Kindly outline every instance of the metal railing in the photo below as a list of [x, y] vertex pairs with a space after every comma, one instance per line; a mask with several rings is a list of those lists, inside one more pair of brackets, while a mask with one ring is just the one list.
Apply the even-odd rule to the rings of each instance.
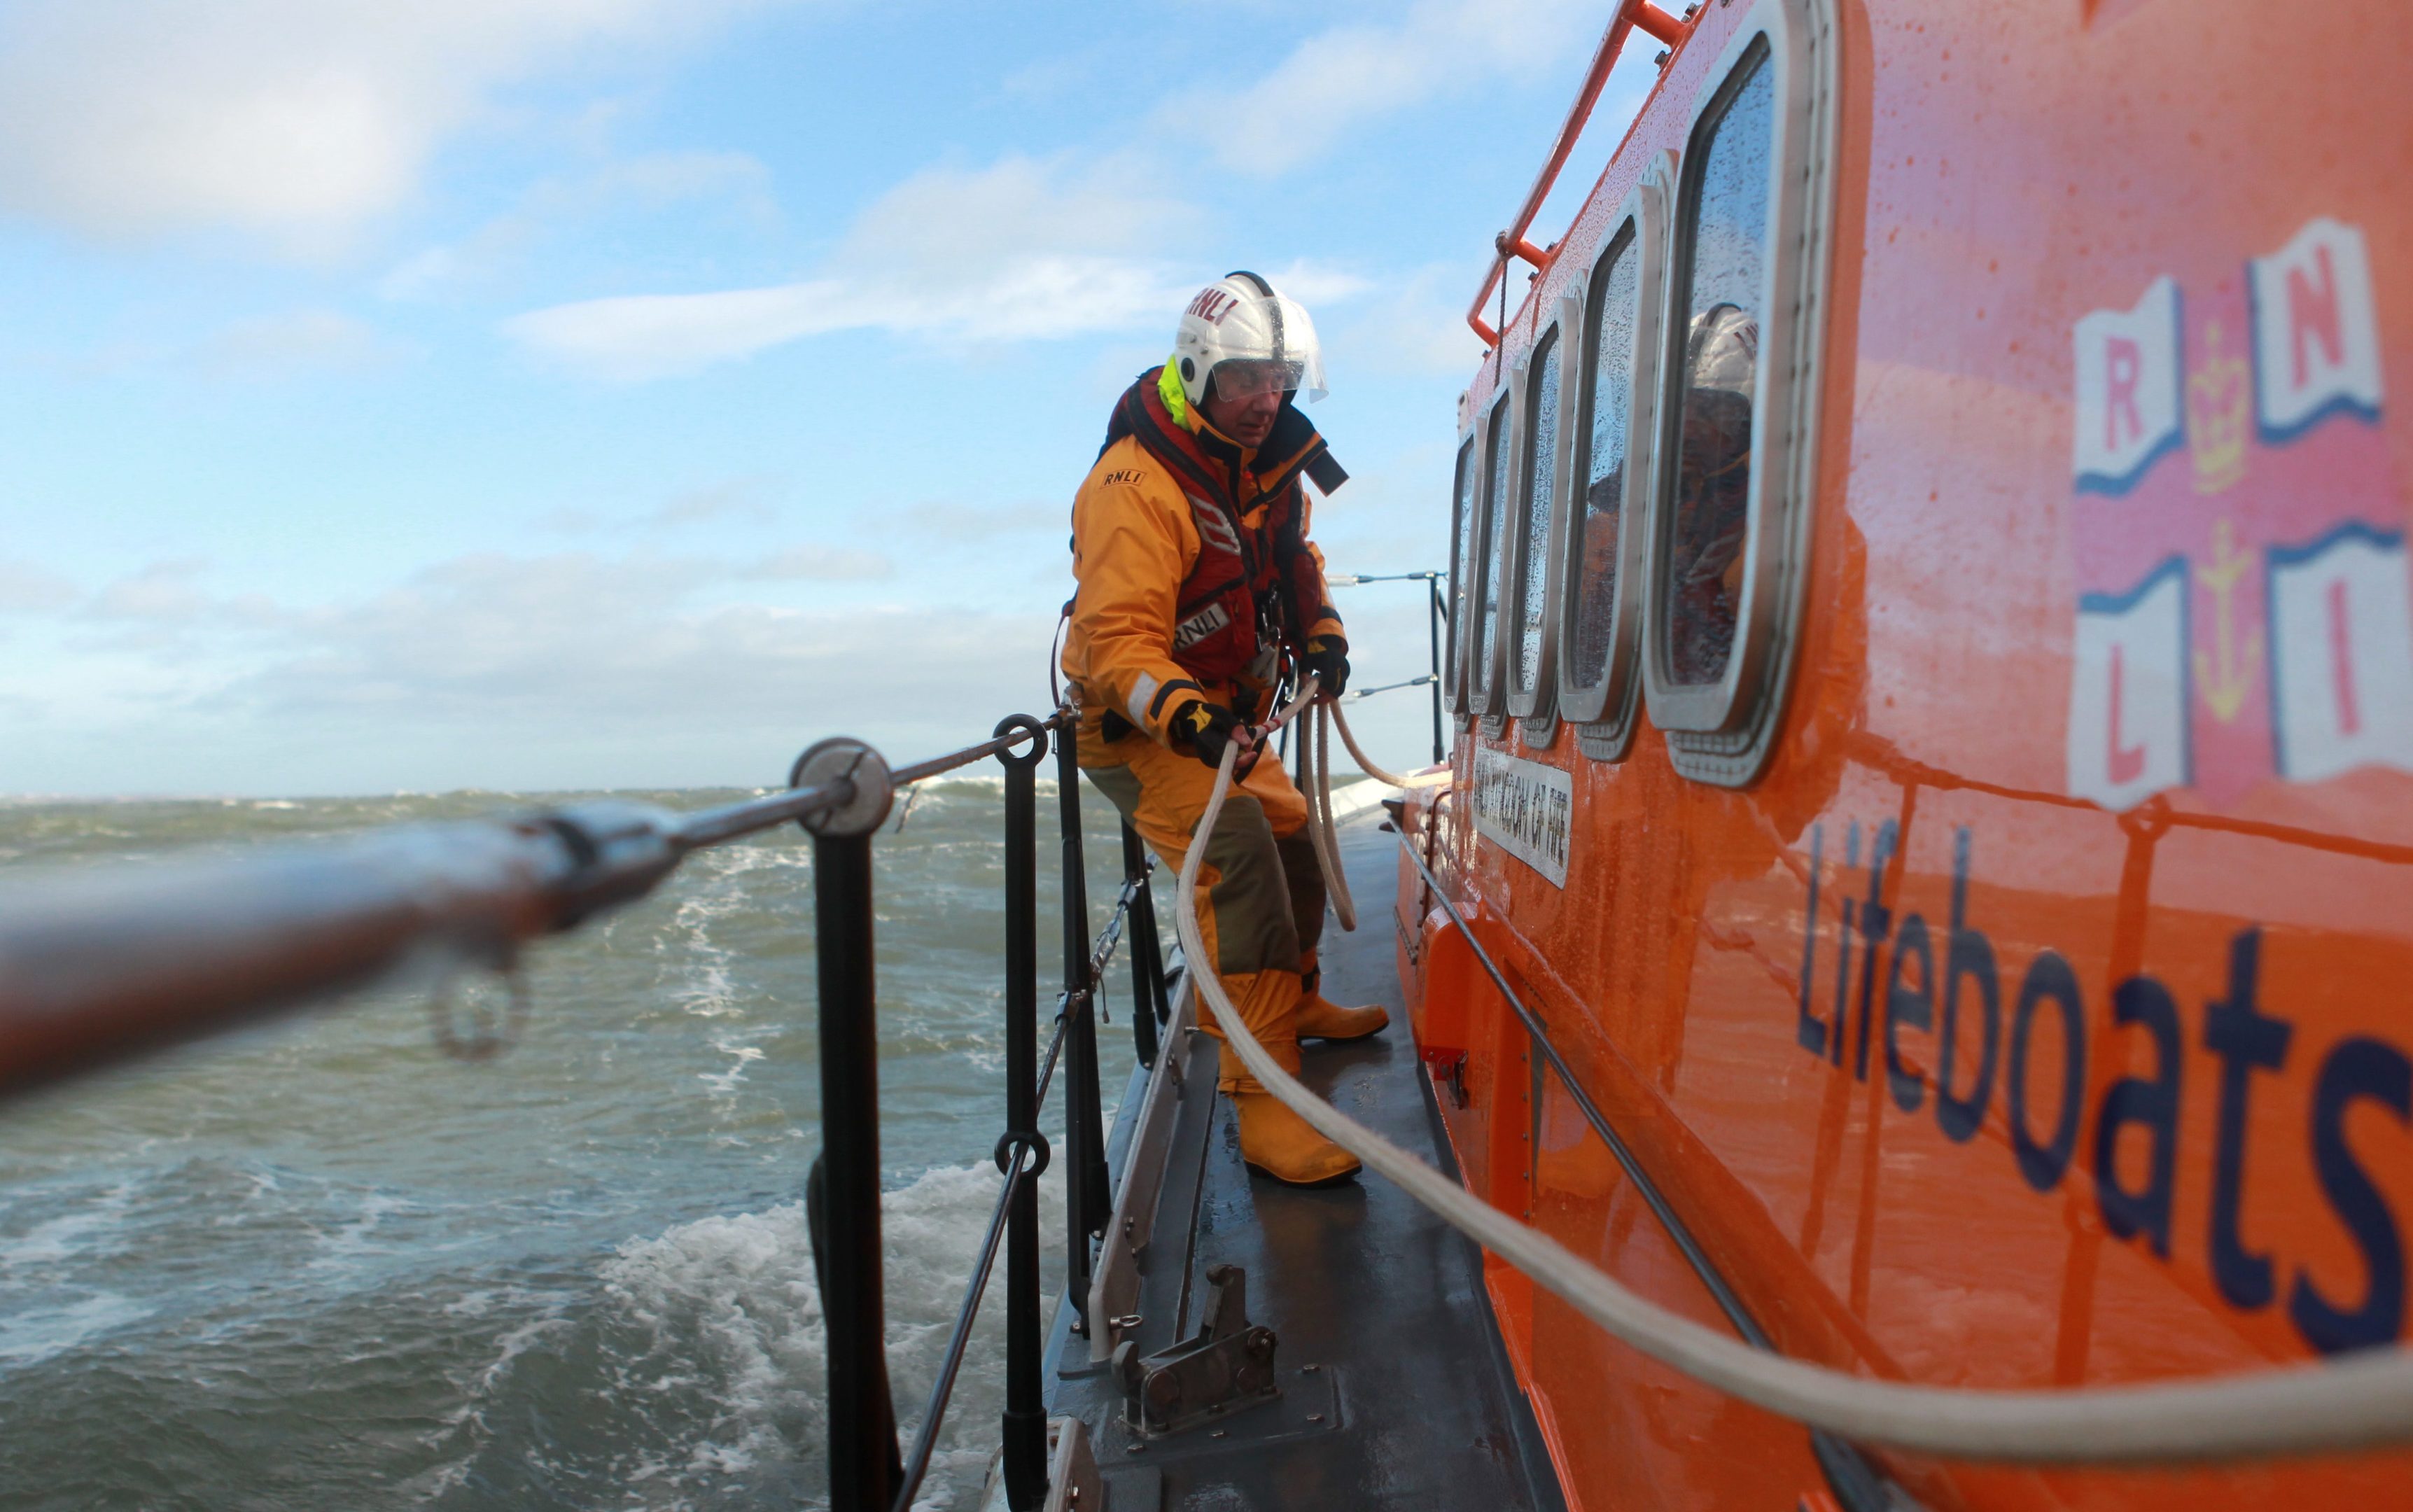
[[1344, 701], [1355, 702], [1384, 692], [1409, 687], [1430, 686], [1432, 760], [1436, 766], [1447, 761], [1442, 694], [1442, 626], [1447, 613], [1442, 585], [1446, 573], [1433, 571], [1390, 574], [1331, 574], [1326, 577], [1327, 586], [1342, 586], [1396, 582], [1423, 582], [1427, 586], [1430, 664], [1427, 674], [1370, 688], [1352, 690], [1343, 695]]
[[[1495, 238], [1496, 259], [1468, 310], [1466, 319], [1487, 348], [1496, 347], [1506, 323], [1505, 275], [1512, 258], [1529, 262], [1537, 272], [1549, 267], [1562, 243], [1536, 249], [1526, 235], [1581, 134], [1631, 32], [1638, 28], [1663, 44], [1662, 64], [1687, 34], [1695, 7], [1688, 5], [1680, 19], [1647, 0], [1622, 0], [1596, 52], [1583, 85], [1554, 142], [1552, 152], [1509, 227]], [[1484, 321], [1481, 312], [1496, 287], [1502, 293], [1501, 327]]]
[[[1046, 719], [1014, 715], [986, 742], [896, 770], [859, 740], [825, 739], [797, 758], [786, 792], [688, 813], [615, 800], [558, 807], [515, 819], [415, 826], [159, 867], [30, 870], [0, 884], [0, 1100], [410, 971], [445, 980], [466, 969], [511, 974], [514, 1010], [490, 1031], [462, 1039], [438, 1023], [437, 1043], [449, 1053], [476, 1060], [506, 1049], [519, 1026], [516, 955], [524, 943], [645, 897], [689, 854], [794, 821], [811, 837], [819, 1010], [822, 1146], [806, 1183], [808, 1224], [827, 1336], [830, 1504], [835, 1512], [907, 1512], [929, 1466], [999, 1248], [1007, 1254], [1007, 1349], [1002, 1466], [1009, 1505], [1020, 1512], [1042, 1506], [1048, 1490], [1038, 1180], [1053, 1155], [1039, 1117], [1058, 1066], [1065, 1070], [1068, 1298], [1084, 1333], [1094, 1249], [1112, 1215], [1095, 1026], [1108, 967], [1129, 939], [1134, 1049], [1152, 1067], [1172, 1003], [1149, 882], [1154, 864], [1127, 823], [1122, 828], [1123, 883], [1103, 930], [1089, 931], [1075, 719], [1064, 710]], [[1004, 766], [1006, 1124], [994, 1151], [1004, 1178], [914, 1441], [901, 1449], [885, 1355], [881, 1258], [872, 845], [896, 789], [994, 757]], [[1036, 770], [1053, 748], [1061, 828], [1063, 986], [1044, 1061], [1038, 1053]]]

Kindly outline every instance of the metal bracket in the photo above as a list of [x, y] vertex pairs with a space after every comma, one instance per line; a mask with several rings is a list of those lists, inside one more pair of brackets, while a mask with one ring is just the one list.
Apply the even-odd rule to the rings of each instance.
[[[1175, 1007], [1124, 1162], [1120, 1188], [1092, 1280], [1087, 1316], [1093, 1320], [1089, 1353], [1092, 1362], [1104, 1363], [1140, 1321], [1135, 1311], [1141, 1291], [1140, 1257], [1151, 1242], [1178, 1105], [1188, 1086], [1192, 1052], [1193, 1002], [1186, 976], [1173, 986]], [[1211, 1078], [1205, 1090], [1212, 1097]]]
[[1114, 1351], [1114, 1371], [1123, 1388], [1125, 1426], [1149, 1438], [1177, 1434], [1281, 1398], [1274, 1366], [1279, 1339], [1271, 1328], [1251, 1324], [1246, 1315], [1246, 1275], [1243, 1267], [1226, 1265], [1211, 1267], [1206, 1277], [1212, 1290], [1199, 1334], [1192, 1340], [1143, 1357], [1137, 1355], [1136, 1342], [1126, 1341]]
[[1466, 1052], [1429, 1048], [1423, 1052], [1428, 1074], [1436, 1090], [1448, 1096], [1453, 1106], [1462, 1109], [1468, 1106], [1470, 1099], [1465, 1084]]
[[1056, 1417], [1047, 1424], [1051, 1443], [1048, 1492], [1043, 1512], [1105, 1512], [1109, 1494], [1095, 1460], [1085, 1421], [1076, 1417]]
[[798, 823], [818, 838], [865, 836], [876, 833], [890, 810], [894, 789], [888, 765], [877, 750], [858, 740], [843, 736], [825, 739], [806, 749], [791, 769], [790, 787], [797, 788], [841, 780], [851, 783], [851, 796], [836, 807], [805, 814]]

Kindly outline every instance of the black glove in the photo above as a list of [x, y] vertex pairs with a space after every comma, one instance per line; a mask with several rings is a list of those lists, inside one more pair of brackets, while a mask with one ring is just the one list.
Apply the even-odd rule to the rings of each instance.
[[1337, 698], [1344, 691], [1350, 671], [1345, 639], [1338, 635], [1322, 635], [1310, 638], [1300, 663], [1306, 673], [1318, 678], [1320, 694]]
[[[1226, 748], [1245, 728], [1235, 713], [1223, 706], [1192, 699], [1175, 710], [1169, 724], [1176, 744], [1186, 742], [1197, 757], [1210, 768], [1219, 768]], [[1252, 754], [1245, 751], [1234, 767], [1236, 775], [1242, 775], [1252, 763]]]

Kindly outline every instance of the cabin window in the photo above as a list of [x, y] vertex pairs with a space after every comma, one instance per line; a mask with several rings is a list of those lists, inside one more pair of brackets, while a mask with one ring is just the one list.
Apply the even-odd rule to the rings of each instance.
[[1571, 544], [1578, 565], [1569, 655], [1571, 682], [1584, 690], [1600, 686], [1607, 678], [1620, 581], [1619, 541], [1627, 492], [1640, 258], [1634, 222], [1627, 221], [1605, 256], [1588, 304], [1592, 366], [1587, 423], [1579, 442], [1582, 481], [1581, 503], [1573, 519]]
[[1505, 394], [1494, 406], [1488, 429], [1487, 462], [1475, 548], [1478, 569], [1473, 578], [1475, 633], [1468, 671], [1469, 706], [1474, 713], [1492, 714], [1497, 656], [1503, 522], [1511, 482], [1510, 402]]
[[1515, 649], [1510, 712], [1523, 719], [1544, 714], [1547, 700], [1536, 696], [1548, 689], [1551, 668], [1546, 633], [1551, 531], [1556, 487], [1562, 385], [1562, 327], [1555, 325], [1539, 340], [1529, 361], [1527, 415], [1521, 444], [1523, 460], [1519, 524], [1515, 536], [1516, 555], [1507, 570], [1513, 576], [1517, 640]]
[[1621, 760], [1630, 745], [1639, 705], [1638, 645], [1641, 638], [1642, 550], [1648, 539], [1655, 389], [1666, 203], [1671, 188], [1674, 156], [1665, 153], [1652, 161], [1623, 204], [1581, 290], [1580, 421], [1572, 426], [1569, 503], [1561, 571], [1558, 713], [1575, 726], [1578, 746], [1594, 760]]
[[1469, 604], [1476, 515], [1473, 499], [1477, 472], [1474, 460], [1476, 438], [1470, 435], [1458, 451], [1454, 481], [1450, 571], [1452, 585], [1446, 628], [1447, 639], [1442, 671], [1444, 702], [1453, 713], [1465, 708], [1467, 680], [1462, 644], [1471, 622]]
[[1747, 54], [1719, 112], [1709, 121], [1704, 163], [1690, 197], [1680, 355], [1677, 359], [1669, 556], [1661, 606], [1671, 680], [1686, 687], [1719, 683], [1731, 660], [1743, 591], [1753, 462], [1752, 435], [1767, 266], [1769, 198], [1773, 122], [1773, 77], [1764, 43]]
[[1772, 749], [1791, 676], [1810, 550], [1818, 384], [1833, 197], [1835, 47], [1831, 0], [1758, 0], [1714, 67], [1694, 114], [1677, 183], [1668, 259], [1667, 328], [1659, 335], [1660, 398], [1648, 560], [1651, 582], [1644, 661], [1648, 704], [1680, 773], [1734, 787], [1754, 779]]

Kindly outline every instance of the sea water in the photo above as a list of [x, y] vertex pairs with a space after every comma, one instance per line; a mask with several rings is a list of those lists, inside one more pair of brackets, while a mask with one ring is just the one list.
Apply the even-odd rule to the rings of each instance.
[[[0, 1107], [0, 1506], [11, 1509], [759, 1508], [825, 1503], [822, 1323], [800, 1195], [820, 1136], [809, 847], [792, 826], [693, 857], [649, 898], [536, 946], [524, 960], [530, 1012], [516, 1047], [484, 1063], [450, 1060], [437, 1048], [428, 985], [394, 986]], [[989, 1154], [1003, 1125], [1001, 780], [992, 774], [931, 782], [875, 844], [888, 1353], [900, 1420], [916, 1427], [1000, 1181]], [[18, 803], [0, 806], [0, 870], [59, 863], [115, 867], [195, 848], [218, 852], [378, 824], [508, 814], [567, 799], [485, 793], [338, 800]], [[1003, 1264], [999, 1265], [920, 1505], [975, 1505], [1002, 1411]], [[1061, 947], [1055, 791], [1040, 793], [1043, 1037]], [[1103, 926], [1121, 879], [1118, 831], [1105, 803], [1084, 791], [1091, 929]], [[1118, 1098], [1132, 1063], [1126, 968], [1118, 959], [1102, 1044], [1106, 1101]], [[1042, 1186], [1050, 1303], [1062, 1275], [1060, 1171]], [[750, 793], [618, 793], [685, 809]], [[1044, 1127], [1061, 1129], [1061, 1076]]]

